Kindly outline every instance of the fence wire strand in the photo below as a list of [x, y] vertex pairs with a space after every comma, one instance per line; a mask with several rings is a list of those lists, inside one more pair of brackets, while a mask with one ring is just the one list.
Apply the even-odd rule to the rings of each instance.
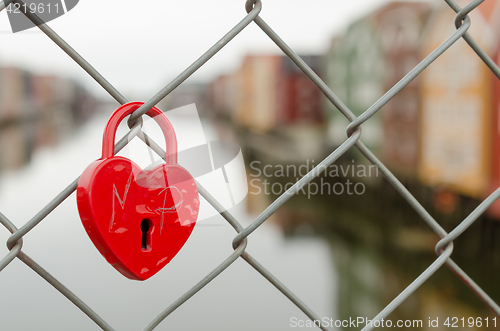
[[[500, 316], [500, 308], [451, 258], [453, 250], [453, 241], [468, 229], [490, 205], [500, 197], [500, 187], [489, 196], [457, 226], [448, 234], [441, 226], [397, 178], [361, 141], [362, 124], [368, 120], [408, 84], [462, 37], [494, 74], [500, 79], [500, 69], [488, 55], [467, 32], [471, 24], [468, 14], [485, 0], [474, 0], [462, 8], [453, 0], [444, 0], [457, 13], [455, 21], [456, 31], [444, 42], [408, 73], [377, 101], [357, 118], [351, 111], [325, 83], [272, 29], [259, 15], [262, 9], [261, 0], [247, 0], [245, 4], [247, 15], [215, 44], [166, 86], [147, 101], [129, 117], [130, 131], [115, 145], [115, 154], [136, 136], [161, 157], [166, 158], [166, 152], [142, 131], [142, 117], [145, 113], [173, 91], [208, 61], [253, 21], [277, 45], [320, 90], [328, 99], [350, 122], [346, 129], [347, 137], [345, 141], [320, 163], [267, 207], [248, 227], [244, 228], [231, 213], [224, 208], [201, 184], [197, 182], [198, 191], [237, 232], [233, 240], [234, 252], [210, 273], [170, 305], [148, 324], [144, 330], [153, 330], [167, 317], [230, 266], [240, 257], [250, 265], [281, 292], [307, 316], [312, 320], [319, 320], [318, 316], [290, 290], [246, 251], [248, 237], [256, 230], [289, 199], [327, 167], [353, 147], [357, 149], [374, 165], [431, 229], [442, 238], [435, 246], [437, 259], [383, 309], [373, 320], [385, 318], [432, 275], [445, 264], [489, 307]], [[16, 257], [49, 283], [91, 319], [103, 330], [110, 331], [114, 329], [79, 298], [26, 254], [22, 251], [23, 237], [27, 234], [74, 192], [79, 178], [77, 178], [64, 190], [19, 229], [4, 215], [0, 212], [0, 222], [11, 234], [7, 241], [9, 253], [0, 260], [0, 272], [10, 264]], [[38, 17], [29, 11], [23, 12], [31, 21], [84, 70], [121, 105], [129, 101], [89, 63], [62, 38]], [[11, 3], [18, 3], [21, 9], [26, 8], [21, 0], [0, 0], [0, 12]], [[367, 325], [362, 331], [372, 330], [374, 326]], [[325, 331], [330, 329], [322, 324], [318, 327]]]

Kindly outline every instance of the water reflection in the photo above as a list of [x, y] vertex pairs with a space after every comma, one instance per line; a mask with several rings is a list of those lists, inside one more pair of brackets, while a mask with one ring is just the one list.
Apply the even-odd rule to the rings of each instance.
[[[211, 217], [198, 224], [184, 248], [163, 270], [146, 282], [131, 281], [118, 274], [102, 257], [87, 236], [78, 216], [75, 197], [73, 194], [25, 237], [23, 250], [77, 295], [117, 330], [141, 330], [159, 313], [204, 277], [233, 252], [231, 244], [235, 231], [220, 217]], [[234, 264], [177, 310], [159, 326], [157, 330], [290, 330], [290, 318], [294, 316], [305, 319], [305, 315], [256, 271], [243, 260], [237, 260]], [[29, 165], [18, 171], [4, 172], [0, 178], [0, 210], [18, 226], [22, 225], [80, 174], [91, 161], [100, 157], [102, 132], [108, 116], [95, 118], [68, 140], [56, 147], [38, 150]], [[272, 223], [266, 223], [250, 237], [247, 251], [269, 270], [320, 316], [334, 316], [337, 287], [335, 270], [329, 246], [323, 238], [286, 238], [280, 228]], [[100, 330], [94, 323], [47, 283], [17, 259], [0, 273], [0, 317], [2, 330]], [[247, 213], [244, 205], [240, 204], [231, 210], [245, 227], [256, 215]], [[0, 230], [0, 242], [5, 242], [9, 236], [7, 230]], [[0, 257], [8, 253], [5, 247], [0, 250]]]
[[[311, 201], [305, 196], [296, 196], [278, 212], [278, 222], [290, 239], [313, 233], [315, 238], [323, 238], [328, 242], [334, 267], [338, 276], [337, 313], [341, 320], [362, 317], [372, 319], [428, 267], [436, 259], [433, 249], [439, 238], [414, 213], [398, 201], [399, 207], [377, 200], [380, 205], [377, 209], [372, 204], [369, 191], [367, 197], [329, 196], [315, 196]], [[444, 267], [437, 272], [389, 316], [389, 320], [422, 320], [422, 327], [406, 327], [407, 330], [445, 330], [450, 329], [443, 324], [448, 317], [465, 318], [466, 330], [496, 329], [493, 325], [468, 328], [467, 319], [471, 317], [491, 320], [497, 316], [479, 299], [448, 268]], [[499, 224], [483, 220], [473, 226], [455, 242], [455, 250], [452, 257], [496, 302], [500, 296], [500, 289], [498, 282], [500, 250], [494, 243], [499, 237]], [[439, 328], [428, 327], [429, 320], [440, 319]], [[362, 328], [347, 326], [344, 330], [358, 330]]]
[[[363, 197], [340, 196], [334, 199], [330, 196], [294, 197], [281, 210], [250, 237], [248, 251], [322, 318], [345, 319], [361, 317], [372, 318], [436, 259], [432, 250], [438, 238], [400, 201], [395, 205], [376, 204], [368, 189]], [[154, 317], [207, 274], [232, 253], [231, 243], [235, 233], [222, 217], [211, 217], [198, 224], [189, 241], [174, 260], [148, 282], [128, 281], [108, 265], [89, 240], [78, 217], [74, 196], [71, 196], [37, 227], [26, 236], [24, 250], [118, 330], [141, 330]], [[306, 320], [305, 315], [249, 265], [240, 259], [163, 322], [158, 329], [188, 330], [192, 329], [215, 330], [290, 330], [290, 318]], [[78, 175], [90, 161], [100, 156], [102, 129], [108, 117], [97, 117], [67, 141], [55, 148], [41, 150], [34, 155], [32, 163], [19, 171], [3, 173], [0, 180], [0, 210], [18, 226], [22, 225]], [[0, 318], [4, 330], [54, 329], [59, 330], [99, 330], [96, 325], [20, 261], [16, 260], [0, 274]], [[434, 275], [414, 294], [389, 316], [391, 320], [406, 319], [427, 321], [436, 317], [443, 321], [448, 317], [495, 317], [445, 266]], [[495, 299], [500, 297], [498, 281], [500, 258], [498, 244], [499, 228], [497, 223], [481, 222], [476, 224], [457, 240], [452, 258]], [[250, 195], [244, 203], [231, 210], [245, 227], [274, 197]], [[1, 230], [0, 241], [6, 242], [8, 236], [7, 230]], [[8, 252], [5, 248], [0, 251], [2, 256]]]

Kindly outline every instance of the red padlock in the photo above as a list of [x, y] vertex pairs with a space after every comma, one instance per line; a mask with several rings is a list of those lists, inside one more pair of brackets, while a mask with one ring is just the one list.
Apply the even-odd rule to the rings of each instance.
[[187, 170], [177, 164], [177, 143], [174, 130], [169, 120], [162, 111], [154, 107], [146, 113], [159, 124], [165, 137], [167, 153], [166, 163], [151, 169], [142, 169], [132, 161], [124, 157], [114, 156], [115, 134], [120, 122], [144, 103], [138, 102], [131, 102], [120, 107], [113, 113], [104, 131], [102, 158], [89, 165], [83, 173], [78, 183], [77, 192], [77, 204], [82, 223], [93, 243], [110, 264], [126, 277], [136, 280], [145, 280], [152, 276], [170, 262], [183, 246], [193, 231], [198, 214], [200, 201], [195, 181]]

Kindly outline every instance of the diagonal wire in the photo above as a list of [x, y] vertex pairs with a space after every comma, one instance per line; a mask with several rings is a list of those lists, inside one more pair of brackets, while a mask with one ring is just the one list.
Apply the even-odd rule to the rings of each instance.
[[422, 72], [426, 68], [458, 40], [460, 39], [470, 26], [470, 20], [467, 16], [465, 19], [465, 23], [451, 36], [422, 61], [387, 92], [355, 120], [350, 123], [347, 129], [348, 136], [349, 135], [377, 112], [398, 93]]
[[[422, 218], [431, 228], [435, 232], [442, 238], [446, 238], [448, 234], [439, 224], [413, 196], [408, 190], [390, 171], [362, 142], [358, 142], [356, 148], [373, 164], [377, 166], [377, 167], [388, 181], [401, 195], [409, 204]], [[500, 316], [500, 309], [496, 303], [467, 275], [449, 258], [446, 263], [449, 268], [461, 279], [464, 280], [474, 293], [494, 311]], [[493, 199], [499, 192], [494, 192], [490, 197]], [[488, 200], [482, 208], [493, 201]], [[487, 207], [483, 210], [478, 208], [477, 210], [482, 210], [481, 214]], [[480, 215], [478, 214], [473, 216], [473, 217], [477, 217]], [[438, 255], [442, 253], [439, 251]]]
[[21, 251], [18, 256], [18, 258], [56, 289], [76, 306], [85, 314], [97, 324], [102, 329], [106, 331], [113, 331], [114, 329], [96, 313], [88, 306], [76, 295], [67, 288], [47, 271], [40, 266], [36, 262], [23, 252]]
[[[361, 133], [361, 127], [355, 140], [348, 139], [342, 146], [342, 150], [336, 150], [301, 179], [279, 197], [246, 228], [234, 238], [233, 245], [237, 246], [241, 240], [249, 235], [259, 227], [263, 223], [283, 204], [306, 184], [320, 173], [316, 170], [324, 166], [332, 163], [343, 153], [352, 146], [351, 143], [357, 141]], [[266, 23], [260, 16], [256, 16], [254, 21], [276, 44], [311, 80], [336, 107], [351, 121], [356, 119], [356, 117], [319, 77]], [[251, 12], [255, 0], [247, 0], [246, 7], [247, 12]]]
[[[159, 315], [147, 326], [145, 330], [149, 331], [154, 329], [157, 326], [169, 315], [176, 309], [200, 290], [234, 262], [240, 256], [252, 266], [263, 276], [277, 288], [308, 316], [313, 321], [319, 319], [317, 315], [292, 292], [287, 288], [275, 277], [253, 258], [249, 254], [244, 251], [246, 247], [246, 237], [228, 258], [211, 273], [173, 303]], [[196, 184], [200, 193], [219, 213], [223, 217], [229, 222], [237, 232], [241, 232], [243, 229], [233, 216], [197, 181]], [[144, 134], [139, 133], [138, 137], [162, 158], [166, 159], [166, 154], [161, 147], [152, 140], [147, 138]], [[329, 330], [321, 325], [321, 330]]]
[[[356, 119], [354, 115], [313, 71], [300, 58], [258, 15], [254, 20], [256, 23], [299, 67], [320, 89], [327, 97], [348, 119], [352, 121], [348, 128], [348, 135], [351, 135], [354, 130], [358, 129], [360, 124], [365, 121], [359, 119], [379, 103], [379, 107], [375, 111], [379, 109], [414, 78], [457, 40], [460, 38], [470, 25], [470, 19], [465, 23], [461, 29], [456, 32], [426, 59], [418, 65], [421, 66], [420, 71], [415, 73], [412, 71], [400, 81], [400, 85], [399, 89], [394, 88], [385, 94], [386, 98], [382, 97], [379, 101], [362, 115]], [[235, 238], [235, 245], [242, 238], [247, 236], [257, 229], [270, 215], [262, 215]], [[270, 205], [264, 212], [272, 210]], [[367, 115], [365, 120], [371, 116]], [[247, 5], [247, 11], [250, 9]], [[282, 199], [280, 196], [277, 200]]]
[[372, 323], [365, 326], [361, 331], [368, 331], [373, 330], [376, 326], [374, 322], [379, 321], [388, 316], [392, 312], [417, 289], [431, 276], [444, 264], [451, 254], [453, 250], [453, 244], [449, 244], [449, 245], [441, 255], [423, 272], [402, 292], [387, 306], [375, 317], [373, 318]]
[[498, 188], [485, 199], [481, 203], [478, 207], [471, 212], [467, 217], [444, 238], [440, 240], [436, 246], [436, 253], [440, 254], [444, 247], [457, 238], [477, 220], [479, 216], [483, 214], [500, 196], [500, 188]]
[[[272, 284], [281, 291], [284, 295], [298, 307], [308, 316], [311, 321], [317, 321], [321, 319], [302, 301], [290, 290], [283, 284], [271, 273], [256, 260], [252, 257], [246, 252], [244, 252], [241, 257], [253, 267], [265, 278]], [[331, 329], [326, 327], [322, 322], [318, 326], [322, 330], [327, 331]]]
[[[354, 121], [347, 128], [348, 135], [377, 112], [389, 101], [433, 62], [459, 39], [463, 37], [480, 57], [490, 69], [494, 72], [496, 76], [500, 78], [500, 70], [496, 64], [491, 59], [470, 36], [467, 32], [470, 26], [470, 18], [466, 15], [485, 0], [474, 0], [462, 9], [457, 5], [451, 5], [454, 10], [457, 11], [457, 18], [456, 23], [457, 31], [444, 42], [422, 61], [405, 76], [385, 94]], [[450, 4], [454, 0], [445, 0]]]
[[[32, 228], [37, 224], [55, 208], [68, 196], [73, 192], [76, 187], [77, 179], [69, 186], [51, 203], [38, 214], [29, 222], [25, 225], [21, 231], [17, 232], [17, 236], [15, 235], [8, 239], [11, 241], [9, 243], [12, 245], [13, 242], [16, 242], [18, 236], [20, 238], [25, 234]], [[214, 55], [223, 45], [231, 40], [234, 36], [230, 36], [231, 32], [229, 34], [225, 36], [226, 41], [222, 41], [220, 42], [220, 46], [218, 45], [214, 46], [213, 50], [212, 50]], [[220, 270], [219, 273], [230, 265], [230, 263], [225, 266], [220, 267], [213, 272], [216, 273], [213, 277], [215, 278], [218, 275], [217, 270]], [[34, 23], [38, 23], [39, 25], [43, 26], [40, 21], [36, 22], [37, 16], [36, 18], [36, 14], [35, 17], [30, 17]], [[68, 51], [69, 45], [64, 45], [64, 43], [59, 43], [63, 45], [63, 50]], [[141, 137], [144, 137], [147, 141], [147, 136], [146, 134], [141, 132]], [[75, 60], [75, 57], [78, 63], [78, 57], [72, 56]], [[125, 102], [125, 100], [121, 99], [123, 100], [117, 100], [120, 102]], [[164, 317], [159, 316], [160, 320], [164, 318]], [[248, 22], [243, 28], [251, 21], [250, 19]], [[44, 32], [47, 31], [50, 33], [46, 28]], [[56, 41], [57, 37], [52, 40]], [[238, 30], [238, 32], [233, 35], [235, 35], [240, 32]], [[199, 68], [196, 68], [193, 72], [197, 70]], [[113, 91], [109, 91], [107, 92], [113, 93]], [[193, 294], [197, 292], [197, 290], [195, 290]], [[182, 301], [181, 303], [183, 302], [181, 297], [180, 301]], [[206, 59], [208, 60], [211, 56]], [[85, 66], [85, 62], [84, 64], [83, 68]], [[53, 33], [52, 36], [54, 36]], [[186, 299], [187, 300], [188, 296]]]
[[[314, 72], [287, 46], [262, 19], [258, 16], [255, 20], [279, 47], [303, 70], [324, 93], [342, 112], [343, 103], [337, 101], [335, 95], [330, 91], [328, 87], [324, 88], [320, 83], [324, 84]], [[409, 73], [415, 75], [406, 81], [408, 82], [400, 82], [401, 89], [413, 79], [457, 40], [460, 38], [470, 25], [470, 20], [465, 16], [465, 25], [455, 33], [427, 58], [420, 64], [421, 68], [414, 69]], [[442, 236], [446, 235], [446, 232], [439, 225], [415, 199], [407, 192], [417, 204], [414, 206], [427, 222], [434, 230]], [[484, 292], [477, 286], [473, 290], [482, 298]], [[234, 239], [234, 244], [237, 244], [241, 237], [243, 237], [241, 233]], [[349, 119], [349, 111], [346, 106], [343, 112]], [[459, 269], [457, 265], [454, 271], [459, 277], [461, 269]], [[497, 306], [491, 299], [488, 305], [493, 306]], [[470, 278], [468, 283], [475, 284]], [[450, 260], [449, 266], [455, 263]], [[393, 91], [395, 96], [398, 91]], [[262, 223], [256, 224], [256, 228]], [[467, 7], [463, 11], [469, 10]], [[249, 11], [248, 6], [246, 11]], [[393, 97], [392, 95], [389, 99]]]
[[23, 14], [29, 19], [57, 45], [78, 64], [118, 102], [122, 104], [126, 103], [127, 99], [111, 84], [89, 63], [75, 50], [41, 19], [27, 8], [21, 0], [8, 0], [11, 2], [18, 3]]
[[[347, 129], [349, 138], [320, 164], [274, 202], [247, 228], [243, 229], [227, 210], [218, 210], [239, 233], [233, 240], [234, 253], [210, 274], [158, 316], [145, 330], [151, 330], [173, 311], [217, 276], [240, 256], [248, 262], [312, 319], [318, 319], [309, 309], [261, 265], [245, 252], [246, 237], [265, 221], [265, 220], [290, 197], [282, 198], [286, 193], [293, 194], [314, 177], [314, 170], [335, 160], [354, 144], [373, 164], [378, 165], [384, 175], [396, 189], [410, 204], [431, 228], [443, 238], [436, 247], [439, 254], [446, 247], [442, 255], [379, 314], [376, 319], [389, 315], [408, 296], [445, 263], [478, 295], [498, 314], [499, 310], [495, 302], [470, 279], [449, 257], [453, 249], [451, 242], [468, 228], [487, 207], [498, 198], [499, 190], [493, 193], [455, 229], [449, 234], [443, 229], [399, 181], [363, 144], [359, 139], [361, 132], [360, 125], [376, 112], [401, 89], [430, 64], [433, 60], [416, 67], [371, 107], [357, 119], [342, 102], [328, 87], [280, 38], [258, 15], [261, 9], [260, 0], [248, 0], [246, 4], [248, 15], [224, 37], [161, 91], [134, 113], [129, 120], [129, 127], [133, 123], [133, 136], [137, 135], [149, 145], [156, 144], [141, 131], [142, 122], [138, 121], [139, 117], [172, 91], [204, 64], [253, 20], [298, 66], [320, 89], [335, 106], [352, 122]], [[0, 261], [0, 270], [8, 264], [16, 255], [32, 268], [81, 309], [79, 299], [66, 289], [53, 277], [21, 252], [22, 237], [45, 217], [75, 190], [76, 180], [48, 205], [17, 232], [11, 223], [1, 214], [0, 220], [13, 234], [6, 243], [11, 251], [7, 257]], [[456, 21], [457, 31], [429, 56], [435, 55], [435, 59], [460, 37], [464, 38], [478, 55], [498, 77], [500, 72], [497, 66], [466, 31], [471, 24], [467, 14], [484, 0], [475, 0], [462, 9], [452, 0], [445, 0], [457, 13]], [[38, 21], [40, 28], [118, 101], [123, 104], [127, 100], [60, 37], [42, 22]], [[215, 207], [219, 203], [199, 185], [200, 193]], [[0, 1], [0, 11], [13, 0]], [[126, 144], [125, 138], [130, 138], [131, 132], [116, 145], [118, 150], [121, 143]], [[104, 321], [102, 325], [97, 322], [104, 330], [109, 326]], [[29, 17], [35, 23], [37, 18]], [[21, 4], [21, 0], [14, 0]]]
[[[312, 70], [267, 24], [263, 19], [257, 16], [254, 21], [277, 45], [284, 53], [296, 63], [299, 67], [320, 89], [327, 97], [349, 120], [353, 121], [350, 126], [355, 122], [359, 120], [354, 115], [331, 90]], [[420, 65], [422, 66], [421, 71], [455, 42], [467, 30], [470, 25], [470, 19], [460, 30], [456, 32], [425, 60]], [[261, 215], [255, 221], [236, 237], [234, 243], [237, 244], [239, 240], [247, 236], [260, 226], [270, 215]], [[359, 128], [359, 124], [348, 133], [351, 135], [353, 131]], [[247, 1], [247, 12], [251, 7], [248, 5], [253, 1]], [[270, 211], [271, 205], [263, 213]], [[415, 77], [409, 78], [405, 85]], [[438, 223], [434, 221], [434, 227]], [[318, 166], [310, 172], [315, 171]], [[281, 195], [277, 200], [282, 199]], [[387, 99], [393, 98], [393, 94], [392, 96]], [[395, 95], [399, 90], [394, 93]], [[404, 87], [403, 85], [400, 89]], [[363, 120], [360, 124], [364, 122]], [[283, 195], [287, 193], [286, 191]]]
[[186, 69], [170, 83], [165, 88], [160, 91], [132, 114], [129, 120], [133, 122], [143, 115], [164, 98], [195, 72], [209, 60], [246, 27], [251, 23], [254, 18], [258, 15], [262, 7], [260, 0], [257, 0], [257, 4], [253, 10], [241, 21], [205, 53]]
[[[500, 69], [497, 65], [472, 37], [467, 31], [463, 36], [463, 38], [496, 76], [496, 77], [500, 79]], [[470, 3], [462, 9], [454, 0], [445, 0], [448, 5], [457, 13], [455, 24], [458, 29], [462, 23], [463, 18], [471, 11], [484, 1], [484, 0], [477, 2], [472, 2]]]
[[180, 306], [210, 282], [234, 262], [244, 251], [247, 245], [246, 240], [241, 242], [240, 246], [221, 264], [198, 283], [188, 291], [179, 298], [155, 318], [144, 330], [147, 331], [153, 330], [157, 326], [168, 316], [176, 309]]
[[[380, 101], [370, 108], [378, 107], [376, 111], [380, 108], [397, 93], [438, 57], [464, 34], [470, 25], [470, 20], [464, 16], [465, 24], [458, 29], [453, 35], [425, 59], [405, 77], [394, 87], [385, 96], [387, 100], [378, 100]], [[328, 94], [329, 89], [325, 89], [315, 81], [320, 80], [315, 74], [311, 74], [312, 71], [297, 55], [294, 59], [294, 53], [270, 28], [259, 16], [255, 21], [271, 38], [304, 72], [321, 89], [340, 111], [350, 119], [349, 112], [342, 108], [343, 104], [338, 102]], [[447, 234], [419, 203], [413, 206], [416, 207], [418, 213], [422, 215], [427, 222], [436, 232], [442, 236]], [[249, 233], [240, 234], [233, 243], [238, 243], [238, 239], [249, 234], [261, 224], [255, 222], [245, 230]], [[352, 131], [357, 129], [363, 121], [357, 120], [360, 124], [352, 123], [348, 129], [348, 135], [352, 134]], [[474, 291], [481, 297], [483, 292], [478, 286]], [[470, 11], [470, 6], [464, 9], [463, 12]], [[415, 203], [417, 201], [409, 194], [407, 198], [412, 197]], [[491, 306], [492, 301], [488, 304]], [[458, 274], [457, 270], [453, 270]]]
[[[78, 177], [57, 196], [39, 212], [29, 221], [21, 227], [21, 228], [11, 235], [7, 241], [7, 245], [9, 249], [13, 247], [18, 240], [20, 239], [38, 224], [49, 214], [61, 203], [75, 191], [78, 183], [79, 177]], [[142, 126], [142, 122], [138, 122], [131, 130], [128, 134], [123, 137], [115, 146], [115, 154], [123, 148], [131, 139], [137, 135], [140, 130]]]
[[[18, 255], [22, 248], [22, 239], [16, 243], [16, 244], [2, 260], [0, 260], [0, 272]], [[11, 223], [9, 219], [3, 215], [0, 211], [0, 223], [6, 227], [11, 233], [14, 233], [17, 229], [13, 223]]]
[[[477, 207], [452, 231], [445, 237], [438, 242], [435, 249], [438, 256], [442, 252], [445, 246], [452, 242], [474, 223], [500, 196], [500, 187], [492, 193]], [[500, 316], [500, 306], [483, 290], [450, 258], [446, 263], [449, 268], [491, 309], [498, 315]]]
[[[23, 262], [62, 294], [105, 331], [113, 331], [113, 329], [96, 313], [89, 307], [77, 296], [73, 293], [55, 278], [21, 250], [22, 244], [22, 239], [18, 241], [10, 253], [15, 252], [14, 257], [18, 257]], [[4, 215], [0, 212], [0, 221], [11, 233], [15, 233], [17, 230], [16, 226]], [[0, 265], [3, 265], [6, 258], [0, 262]]]
[[233, 247], [238, 246], [241, 241], [248, 236], [267, 220], [275, 211], [304, 187], [308, 183], [315, 178], [321, 173], [321, 169], [325, 169], [334, 162], [357, 142], [362, 132], [357, 131], [335, 150], [314, 168], [305, 175], [298, 181], [275, 200], [246, 228], [235, 237], [233, 241]]
[[[238, 246], [233, 249], [239, 253], [236, 255], [240, 256], [253, 267], [263, 276], [277, 288], [287, 297], [313, 321], [320, 318], [290, 290], [246, 252], [239, 252], [242, 243], [246, 243], [246, 237]], [[184, 302], [215, 278], [210, 277], [201, 281], [165, 310], [152, 321], [145, 330], [151, 330], [155, 327], [165, 318]], [[238, 233], [244, 229], [230, 212], [221, 205], [197, 180], [196, 184], [199, 192]], [[142, 131], [137, 135], [141, 140], [163, 159], [166, 160], [166, 152], [153, 140], [149, 138]], [[211, 273], [217, 275], [235, 261], [232, 255]], [[319, 327], [325, 331], [329, 329], [322, 325]]]
[[[476, 0], [460, 11], [461, 21], [464, 20], [465, 24], [457, 27], [458, 30], [434, 51], [397, 84], [387, 94], [378, 101], [379, 105], [375, 112], [379, 109], [422, 71], [465, 33], [470, 25], [470, 19], [465, 15], [482, 2]], [[328, 88], [324, 89], [322, 85], [317, 83], [318, 80], [323, 83], [312, 71], [274, 32], [259, 16], [255, 21], [264, 31], [299, 67], [324, 93], [337, 108], [352, 121], [347, 110], [340, 108], [343, 104], [338, 105], [328, 92], [329, 91], [334, 95]], [[447, 233], [411, 195], [403, 190], [398, 190], [401, 194], [407, 193], [406, 197], [410, 200], [417, 211], [434, 230], [443, 237]], [[498, 307], [495, 302], [484, 298], [484, 291], [478, 286], [467, 276], [470, 286], [477, 295], [481, 297], [494, 311], [498, 311]], [[465, 273], [455, 265], [452, 261], [447, 264], [462, 280]], [[358, 129], [363, 120], [359, 124], [351, 123], [347, 130], [349, 136], [354, 130]], [[249, 234], [261, 224], [252, 224], [247, 228]], [[247, 12], [252, 7], [248, 4], [252, 2], [247, 0]], [[363, 144], [359, 140], [356, 148]], [[251, 225], [255, 225], [255, 228], [251, 229]], [[358, 117], [354, 122], [360, 121]], [[233, 241], [237, 243], [238, 237]], [[370, 108], [375, 108], [377, 103]], [[243, 237], [240, 233], [239, 238]], [[384, 97], [388, 97], [384, 101]], [[401, 184], [400, 186], [405, 187]]]
[[[349, 109], [333, 92], [307, 64], [290, 48], [264, 20], [258, 16], [253, 20], [285, 54], [298, 66], [332, 103], [351, 121], [355, 120], [356, 117]], [[256, 0], [247, 0], [246, 7], [247, 13], [252, 10], [251, 4]]]
[[446, 262], [447, 267], [472, 291], [495, 313], [500, 317], [500, 308], [498, 304], [469, 276], [450, 258]]

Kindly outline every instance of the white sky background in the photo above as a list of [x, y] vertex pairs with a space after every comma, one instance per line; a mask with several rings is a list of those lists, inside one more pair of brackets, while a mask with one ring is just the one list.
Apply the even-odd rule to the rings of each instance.
[[[99, 71], [129, 99], [147, 98], [155, 94], [217, 41], [245, 16], [245, 0], [144, 0], [140, 1], [122, 0], [82, 0], [73, 10], [48, 24]], [[297, 53], [320, 53], [326, 50], [333, 35], [345, 29], [348, 23], [368, 12], [387, 0], [264, 0], [261, 16]], [[71, 59], [36, 27], [24, 32], [12, 34], [5, 9], [0, 15], [0, 65], [16, 65], [41, 73], [54, 73], [78, 78], [89, 88], [104, 95], [103, 90]], [[238, 66], [246, 53], [280, 52], [273, 42], [252, 22], [247, 28], [192, 77], [189, 81], [206, 81], [222, 73], [234, 71]]]

